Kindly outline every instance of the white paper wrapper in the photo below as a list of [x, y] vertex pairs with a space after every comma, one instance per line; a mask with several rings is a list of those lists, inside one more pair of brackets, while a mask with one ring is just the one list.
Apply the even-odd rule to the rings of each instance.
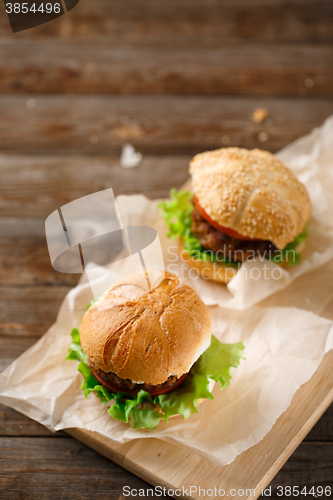
[[[79, 388], [81, 380], [76, 361], [64, 361], [71, 339], [69, 335], [72, 327], [79, 327], [85, 306], [91, 299], [91, 289], [84, 276], [81, 284], [70, 292], [62, 305], [56, 324], [30, 349], [8, 367], [0, 376], [0, 402], [7, 405], [40, 422], [52, 430], [74, 427], [96, 431], [118, 442], [124, 443], [132, 439], [153, 437], [186, 446], [216, 464], [225, 465], [233, 461], [237, 455], [260, 441], [272, 427], [278, 417], [287, 409], [296, 390], [314, 374], [326, 352], [333, 348], [333, 322], [319, 315], [324, 314], [333, 296], [332, 225], [330, 218], [333, 202], [330, 196], [333, 186], [333, 119], [329, 119], [324, 126], [280, 153], [281, 157], [296, 171], [311, 193], [313, 210], [305, 259], [299, 267], [285, 271], [281, 280], [244, 280], [241, 271], [227, 288], [204, 280], [192, 280], [185, 275], [210, 307], [214, 335], [221, 341], [231, 343], [244, 339], [246, 360], [242, 360], [238, 369], [232, 369], [232, 384], [221, 392], [217, 384], [214, 389], [215, 400], [205, 402], [198, 413], [183, 421], [181, 417], [172, 418], [169, 424], [162, 423], [153, 431], [133, 430], [127, 425], [112, 419], [93, 393], [86, 400]], [[156, 203], [141, 196], [119, 197], [118, 204], [124, 225], [148, 224], [158, 229], [164, 253], [168, 253], [169, 240], [165, 237], [165, 228], [158, 217]], [[126, 261], [113, 265], [123, 267], [119, 272], [126, 272]], [[177, 270], [169, 264], [179, 265], [179, 260], [166, 264], [172, 272]], [[252, 309], [245, 309], [256, 302]], [[174, 253], [170, 259], [177, 259]]]

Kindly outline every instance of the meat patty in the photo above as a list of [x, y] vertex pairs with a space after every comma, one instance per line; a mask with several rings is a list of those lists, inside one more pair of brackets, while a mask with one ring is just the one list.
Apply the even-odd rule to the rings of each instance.
[[224, 257], [234, 261], [243, 261], [250, 257], [261, 256], [265, 258], [272, 257], [278, 250], [276, 246], [271, 242], [267, 240], [257, 240], [259, 241], [243, 240], [229, 236], [210, 225], [202, 216], [195, 206], [191, 214], [192, 221], [191, 228], [193, 235], [197, 238], [204, 249], [213, 251], [219, 257]]
[[156, 385], [152, 385], [144, 383], [142, 384], [135, 384], [132, 380], [128, 379], [122, 379], [112, 372], [107, 373], [98, 368], [98, 367], [91, 362], [91, 367], [100, 378], [106, 383], [111, 383], [121, 387], [124, 391], [129, 390], [141, 390], [164, 389], [172, 386], [177, 383], [178, 378], [174, 375], [170, 375], [166, 381], [162, 384]]

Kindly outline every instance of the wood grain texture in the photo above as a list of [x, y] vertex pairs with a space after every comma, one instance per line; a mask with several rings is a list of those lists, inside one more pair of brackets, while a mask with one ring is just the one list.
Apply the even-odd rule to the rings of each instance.
[[[0, 464], [5, 464], [5, 470], [0, 472], [0, 484], [3, 500], [22, 499], [21, 492], [26, 491], [24, 499], [47, 498], [55, 497], [66, 500], [100, 499], [105, 500], [124, 498], [122, 494], [124, 485], [137, 489], [143, 489], [145, 493], [145, 498], [159, 498], [151, 494], [149, 485], [82, 444], [69, 438], [53, 439], [49, 436], [37, 439], [31, 438], [0, 439], [1, 448], [0, 457]], [[310, 443], [302, 443], [289, 460], [288, 466], [279, 472], [271, 484], [272, 488], [272, 498], [276, 498], [277, 486], [283, 484], [295, 484], [295, 480], [303, 486], [321, 485], [331, 483], [327, 478], [327, 468], [332, 466], [332, 444]], [[315, 464], [308, 468], [306, 477], [303, 471], [309, 456], [317, 457]]]
[[[32, 344], [31, 336], [35, 340], [45, 333], [46, 331], [54, 322], [61, 303], [63, 299], [70, 289], [70, 287], [66, 286], [0, 286], [0, 342], [2, 342], [1, 352], [2, 357], [14, 359]], [[5, 342], [8, 342], [8, 349], [13, 350], [13, 355], [10, 356], [7, 350]], [[24, 345], [24, 337], [27, 338], [28, 345]], [[14, 342], [12, 337], [14, 335], [18, 337]]]
[[304, 439], [307, 441], [328, 441], [333, 442], [333, 404], [329, 408], [321, 418], [320, 420]]
[[10, 408], [0, 404], [0, 436], [5, 437], [30, 436], [34, 437], [45, 436], [52, 437], [67, 436], [64, 432], [60, 431], [54, 434], [42, 425], [21, 414]]
[[[48, 24], [15, 35], [16, 39], [39, 38], [74, 39], [72, 38], [93, 39], [100, 38], [107, 40], [125, 39], [134, 43], [143, 39], [152, 43], [182, 41], [213, 41], [258, 40], [262, 42], [304, 42], [308, 43], [333, 42], [333, 9], [331, 0], [249, 0], [171, 0], [162, 3], [155, 0], [124, 0], [120, 1], [96, 0], [92, 2], [81, 0], [75, 9], [66, 15]], [[12, 34], [5, 13], [4, 5], [0, 3], [0, 36], [5, 37]]]
[[136, 44], [113, 42], [69, 41], [58, 40], [56, 44], [51, 40], [35, 40], [5, 39], [0, 41], [0, 56], [1, 66], [0, 93], [104, 93], [117, 93], [121, 94], [150, 93], [257, 95], [292, 95], [333, 96], [333, 47], [329, 45], [287, 44], [252, 44], [246, 43], [226, 44], [181, 43], [173, 42], [163, 45], [150, 44], [144, 41]]
[[[123, 488], [125, 485], [133, 491], [137, 496], [141, 492], [141, 498], [148, 498], [153, 500], [164, 499], [171, 499], [167, 496], [155, 495], [152, 487], [143, 481], [117, 466], [111, 464], [107, 473], [94, 472], [94, 475], [83, 473], [79, 470], [55, 474], [50, 472], [42, 473], [31, 472], [15, 474], [2, 474], [0, 471], [0, 486], [2, 490], [2, 500], [36, 500], [36, 498], [43, 500], [52, 500], [55, 498], [58, 500], [125, 500], [125, 498], [134, 498], [134, 496], [123, 496]], [[95, 460], [95, 455], [89, 456], [90, 460]]]
[[145, 483], [126, 471], [75, 440], [58, 436], [57, 440], [51, 437], [27, 438], [0, 438], [0, 481], [1, 499], [22, 499], [22, 491], [24, 491], [24, 500], [45, 499], [56, 498], [66, 500], [73, 499], [88, 500], [100, 498], [100, 500], [121, 498], [124, 484], [132, 488], [141, 488], [146, 490], [149, 486]]
[[[270, 498], [275, 499], [282, 498], [278, 494], [277, 487], [283, 485], [295, 486], [298, 485], [300, 492], [305, 485], [308, 490], [313, 486], [316, 488], [320, 486], [324, 487], [329, 486], [333, 492], [333, 476], [330, 472], [333, 466], [333, 454], [332, 443], [304, 443], [299, 446], [290, 459], [286, 463], [282, 470], [274, 478], [270, 484], [272, 488], [272, 495]], [[294, 493], [293, 497], [297, 496]], [[285, 494], [284, 498], [288, 497]]]
[[52, 268], [45, 237], [45, 219], [29, 219], [23, 220], [15, 218], [9, 218], [5, 219], [0, 219], [0, 232], [1, 236], [0, 255], [0, 284], [11, 285], [36, 285], [40, 284], [53, 285], [75, 285], [78, 279], [78, 275], [59, 273]]
[[[250, 147], [260, 147], [274, 152], [320, 125], [333, 111], [333, 100], [308, 98], [304, 99], [200, 97], [176, 96], [172, 97], [130, 96], [71, 96], [36, 96], [34, 102], [36, 106], [32, 109], [27, 108], [27, 97], [18, 96], [14, 97], [2, 96], [0, 100], [0, 111], [2, 119], [0, 126], [0, 150], [10, 152], [43, 152], [59, 154], [61, 152], [99, 154], [119, 151], [121, 146], [128, 141], [144, 153], [187, 153], [192, 154], [203, 150], [232, 145]], [[252, 114], [257, 107], [264, 107], [269, 111], [270, 117], [266, 124], [255, 124], [251, 119]], [[97, 138], [98, 144], [91, 144], [92, 137]]]
[[[1, 233], [3, 240], [0, 251], [7, 251], [8, 258], [12, 247], [17, 251], [16, 245], [19, 237], [23, 244], [42, 245], [46, 248], [45, 231], [44, 226], [45, 218], [61, 206], [83, 196], [108, 188], [112, 188], [115, 195], [139, 192], [151, 198], [160, 198], [167, 197], [172, 187], [180, 187], [188, 177], [188, 167], [191, 156], [145, 156], [137, 168], [125, 169], [120, 166], [119, 156], [50, 155], [13, 155], [1, 154], [0, 159], [0, 218], [7, 217], [6, 219], [0, 219]], [[28, 218], [41, 219], [28, 221]]]
[[10, 338], [7, 336], [0, 335], [0, 348], [2, 352], [2, 356], [0, 358], [0, 373], [4, 370], [19, 356], [33, 345], [38, 339], [37, 337], [21, 338], [18, 335], [18, 338]]

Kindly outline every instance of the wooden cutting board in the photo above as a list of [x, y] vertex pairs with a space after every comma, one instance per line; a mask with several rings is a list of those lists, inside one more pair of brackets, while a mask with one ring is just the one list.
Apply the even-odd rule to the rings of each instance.
[[[231, 464], [223, 467], [214, 466], [207, 460], [184, 448], [155, 439], [138, 439], [122, 445], [91, 431], [76, 429], [67, 429], [68, 434], [110, 459], [154, 486], [160, 485], [168, 489], [186, 489], [185, 494], [175, 498], [203, 498], [203, 493], [199, 496], [199, 487], [206, 489], [222, 488], [227, 493], [234, 489], [240, 494], [231, 493], [234, 499], [254, 499], [259, 497], [263, 490], [270, 482], [317, 421], [333, 401], [333, 353], [331, 350], [326, 356], [313, 377], [297, 391], [288, 409], [283, 413], [263, 440], [237, 457]], [[214, 495], [209, 498], [218, 498]]]
[[[167, 494], [176, 498], [193, 499], [205, 498], [202, 492], [199, 497], [199, 486], [203, 489], [222, 489], [234, 499], [256, 499], [262, 494], [262, 490], [266, 487], [333, 401], [333, 351], [326, 355], [313, 377], [297, 391], [288, 409], [283, 413], [263, 440], [241, 454], [230, 464], [224, 467], [214, 466], [210, 462], [184, 447], [177, 446], [154, 438], [134, 440], [124, 445], [117, 443], [94, 432], [78, 429], [70, 429], [65, 432], [154, 486], [160, 485], [168, 490], [180, 489], [183, 494], [173, 495], [171, 491]], [[191, 190], [190, 179], [180, 189]], [[206, 498], [216, 498], [217, 497], [206, 494]]]

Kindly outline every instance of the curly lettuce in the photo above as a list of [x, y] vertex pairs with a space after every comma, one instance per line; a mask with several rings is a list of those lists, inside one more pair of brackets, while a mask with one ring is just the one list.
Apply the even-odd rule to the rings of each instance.
[[207, 262], [222, 262], [224, 265], [236, 268], [240, 267], [240, 263], [229, 259], [225, 257], [217, 259], [213, 251], [204, 249], [198, 240], [193, 234], [191, 230], [191, 213], [193, 210], [191, 199], [193, 195], [191, 192], [172, 189], [170, 192], [170, 199], [159, 204], [162, 216], [169, 229], [168, 233], [168, 237], [175, 239], [181, 236], [184, 247], [184, 250], [193, 258]]
[[78, 370], [83, 376], [83, 382], [80, 388], [84, 392], [86, 399], [92, 391], [99, 399], [102, 405], [111, 402], [108, 412], [114, 419], [130, 424], [134, 429], [154, 429], [162, 419], [166, 422], [173, 415], [180, 414], [184, 419], [198, 412], [197, 404], [199, 399], [215, 399], [209, 389], [209, 379], [219, 382], [222, 389], [228, 386], [231, 380], [230, 369], [238, 366], [243, 356], [244, 346], [243, 342], [232, 344], [222, 344], [213, 335], [210, 347], [200, 356], [181, 385], [171, 393], [157, 396], [153, 399], [148, 392], [141, 390], [135, 395], [124, 392], [113, 393], [99, 383], [93, 374], [87, 355], [83, 352], [80, 342], [79, 329], [72, 329], [72, 342], [66, 359], [79, 361]]
[[301, 259], [301, 253], [297, 252], [297, 248], [301, 246], [304, 242], [307, 237], [308, 233], [307, 224], [302, 231], [292, 242], [288, 243], [284, 249], [278, 252], [273, 256], [268, 260], [270, 260], [278, 264], [283, 264], [281, 263], [286, 262], [290, 265], [296, 265], [300, 263]]
[[[204, 249], [198, 240], [193, 234], [191, 230], [191, 214], [193, 207], [191, 200], [193, 193], [186, 191], [172, 189], [170, 192], [170, 199], [159, 204], [162, 216], [169, 229], [168, 233], [168, 237], [175, 239], [181, 237], [184, 245], [184, 249], [189, 253], [190, 257], [207, 262], [221, 262], [227, 266], [236, 268], [240, 267], [241, 263], [229, 259], [225, 257], [217, 259], [214, 252]], [[301, 233], [281, 251], [279, 250], [273, 255], [269, 255], [267, 259], [279, 264], [286, 262], [290, 265], [297, 265], [301, 259], [301, 254], [296, 251], [299, 246], [304, 242], [307, 236], [307, 226], [305, 226]]]

